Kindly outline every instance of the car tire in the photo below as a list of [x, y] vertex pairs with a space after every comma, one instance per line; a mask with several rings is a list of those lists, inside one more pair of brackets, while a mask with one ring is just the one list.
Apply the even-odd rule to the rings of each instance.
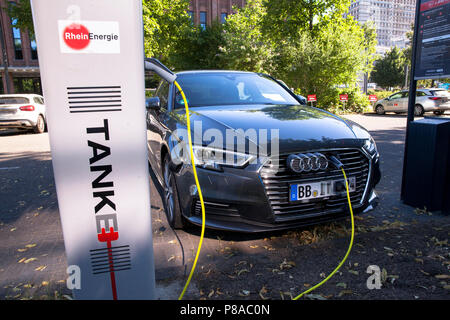
[[379, 115], [383, 115], [385, 114], [385, 110], [383, 106], [381, 105], [377, 105], [375, 109], [375, 112]]
[[36, 125], [33, 129], [34, 133], [40, 134], [44, 132], [46, 126], [45, 121], [42, 115], [39, 115], [37, 120]]
[[434, 114], [440, 116], [438, 115], [443, 115], [444, 113], [445, 112], [441, 110], [437, 110], [433, 112]]
[[170, 157], [168, 154], [164, 157], [163, 166], [163, 196], [164, 196], [163, 200], [167, 219], [170, 226], [175, 229], [182, 229], [186, 227], [186, 224], [184, 218], [181, 213], [181, 208], [179, 203], [178, 190], [176, 184], [174, 173], [171, 168], [170, 161]]
[[415, 104], [414, 111], [414, 116], [423, 116], [424, 112], [425, 112], [423, 106], [422, 106], [418, 104], [416, 106]]

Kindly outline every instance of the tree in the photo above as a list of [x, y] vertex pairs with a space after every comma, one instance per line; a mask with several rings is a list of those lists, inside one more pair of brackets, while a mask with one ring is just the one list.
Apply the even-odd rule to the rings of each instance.
[[399, 87], [403, 86], [405, 79], [405, 71], [406, 59], [402, 51], [396, 47], [387, 52], [384, 57], [380, 59], [375, 62], [375, 66], [372, 75], [372, 81], [376, 83], [379, 86], [384, 88], [395, 87]]
[[371, 71], [372, 67], [375, 42], [371, 38], [367, 39], [363, 28], [351, 17], [341, 18], [322, 25], [322, 27], [312, 32], [306, 30], [299, 32], [298, 37], [280, 41], [277, 44], [275, 62], [276, 70], [275, 74], [303, 95], [316, 94], [318, 99], [318, 105], [326, 108], [338, 103], [339, 87], [346, 87], [348, 92], [355, 91], [358, 74]]
[[190, 16], [186, 13], [189, 7], [189, 0], [143, 0], [143, 14], [144, 36], [144, 42], [145, 52], [148, 57], [158, 57], [162, 62], [167, 62], [169, 57], [176, 49], [177, 40], [181, 37], [186, 27], [191, 26]]
[[224, 26], [223, 38], [224, 44], [220, 48], [220, 54], [222, 61], [223, 67], [227, 69], [251, 71], [256, 72], [271, 72], [273, 68], [271, 64], [273, 56], [273, 47], [268, 36], [262, 33], [262, 21], [265, 15], [265, 9], [262, 5], [262, 0], [249, 0], [244, 8], [234, 8], [236, 13], [228, 17]]
[[279, 0], [264, 0], [263, 4], [267, 13], [264, 23], [264, 28], [266, 33], [271, 35], [277, 39], [294, 38], [303, 30], [307, 30], [311, 32], [316, 32], [325, 24], [334, 19], [339, 18], [347, 11], [350, 4], [350, 0]]
[[189, 25], [184, 28], [179, 38], [175, 40], [176, 44], [169, 60], [171, 65], [178, 70], [212, 69], [221, 69], [223, 65], [221, 59], [219, 48], [224, 45], [223, 34], [223, 27], [218, 21], [214, 21], [211, 25], [204, 28], [197, 26]]
[[364, 33], [364, 42], [363, 46], [365, 47], [365, 55], [364, 55], [366, 59], [364, 71], [370, 76], [370, 74], [373, 69], [373, 62], [377, 59], [376, 50], [377, 42], [378, 44], [377, 38], [376, 27], [373, 21], [368, 21], [361, 26]]
[[21, 0], [17, 2], [8, 2], [7, 6], [3, 8], [11, 19], [16, 19], [16, 27], [25, 30], [29, 31], [31, 37], [34, 37], [34, 28], [31, 8], [31, 4], [29, 0]]

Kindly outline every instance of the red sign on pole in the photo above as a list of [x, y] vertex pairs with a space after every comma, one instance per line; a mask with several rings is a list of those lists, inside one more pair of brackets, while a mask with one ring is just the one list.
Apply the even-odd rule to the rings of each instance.
[[317, 101], [317, 99], [316, 95], [308, 95], [307, 97], [307, 101], [309, 102], [313, 102]]
[[374, 102], [378, 101], [377, 96], [375, 95], [369, 95], [369, 101]]
[[347, 102], [348, 100], [348, 95], [346, 94], [342, 94], [338, 97], [340, 97], [340, 101], [343, 102]]

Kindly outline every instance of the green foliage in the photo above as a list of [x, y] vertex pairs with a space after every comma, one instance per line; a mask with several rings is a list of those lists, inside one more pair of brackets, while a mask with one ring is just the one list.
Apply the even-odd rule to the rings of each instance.
[[395, 93], [395, 91], [390, 91], [372, 90], [368, 90], [368, 94], [371, 95], [376, 95], [378, 100], [380, 100], [390, 96], [391, 95]]
[[[319, 96], [317, 106], [328, 110], [334, 113], [359, 113], [364, 112], [366, 107], [370, 106], [370, 102], [368, 98], [365, 94], [361, 93], [360, 89], [356, 87], [350, 88], [337, 88], [329, 91], [329, 95], [322, 95], [321, 98], [328, 102], [324, 103], [320, 103]], [[348, 101], [344, 103], [339, 100], [339, 94], [348, 94]]]
[[263, 4], [267, 12], [267, 16], [264, 21], [263, 25], [266, 34], [270, 34], [274, 39], [293, 39], [299, 36], [300, 32], [306, 30], [314, 33], [319, 31], [323, 26], [336, 19], [339, 19], [347, 10], [350, 4], [350, 0], [279, 0], [275, 1], [271, 0], [264, 0]]
[[190, 17], [187, 13], [189, 6], [189, 0], [143, 0], [143, 17], [145, 54], [149, 57], [156, 57], [166, 63], [168, 58], [175, 49], [175, 45], [186, 27], [191, 25]]
[[23, 30], [28, 30], [31, 36], [34, 36], [34, 30], [32, 14], [31, 8], [31, 4], [29, 0], [21, 0], [17, 2], [8, 2], [6, 7], [3, 8], [7, 13], [9, 17], [13, 19], [17, 19], [17, 27]]
[[380, 59], [375, 62], [375, 66], [372, 75], [372, 81], [382, 88], [397, 87], [402, 87], [405, 81], [405, 70], [406, 60], [404, 55], [402, 51], [396, 47], [387, 52], [384, 57]]
[[269, 40], [270, 38], [263, 34], [261, 29], [262, 21], [265, 15], [265, 10], [262, 4], [262, 0], [249, 0], [244, 8], [239, 9], [234, 7], [236, 13], [228, 17], [224, 27], [223, 38], [224, 42], [220, 49], [220, 55], [225, 69], [240, 70], [258, 72], [270, 72], [272, 69], [271, 65], [273, 54], [273, 48]]
[[199, 26], [186, 26], [180, 36], [176, 41], [176, 45], [169, 60], [171, 65], [177, 70], [213, 69], [221, 69], [223, 65], [221, 59], [219, 48], [224, 45], [223, 32], [224, 34], [223, 27], [218, 21], [214, 21], [211, 26], [208, 26], [204, 29]]
[[369, 51], [365, 50], [364, 30], [351, 18], [342, 18], [324, 26], [314, 34], [307, 32], [301, 32], [298, 38], [294, 40], [280, 42], [277, 51], [276, 75], [290, 86], [298, 89], [303, 95], [316, 94], [319, 106], [326, 108], [334, 104], [335, 100], [339, 93], [338, 86], [343, 85], [354, 89], [357, 79], [358, 73], [370, 70], [371, 57]]

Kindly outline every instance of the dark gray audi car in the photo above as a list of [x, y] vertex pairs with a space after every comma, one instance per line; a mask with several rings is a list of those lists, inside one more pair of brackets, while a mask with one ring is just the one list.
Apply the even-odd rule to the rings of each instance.
[[[206, 226], [210, 228], [248, 232], [256, 232], [289, 228], [335, 220], [349, 215], [344, 181], [340, 165], [346, 170], [353, 210], [357, 213], [369, 210], [376, 204], [377, 198], [374, 188], [380, 179], [379, 156], [375, 142], [367, 131], [356, 123], [341, 118], [323, 110], [304, 105], [301, 99], [280, 82], [265, 74], [230, 71], [191, 71], [177, 73], [177, 80], [186, 95], [190, 111], [191, 129], [194, 146], [193, 152], [206, 211]], [[168, 221], [172, 227], [180, 228], [189, 223], [201, 225], [201, 206], [191, 164], [188, 144], [184, 101], [175, 86], [164, 81], [159, 86], [154, 97], [147, 100], [147, 130], [150, 165], [162, 188], [162, 193]]]

